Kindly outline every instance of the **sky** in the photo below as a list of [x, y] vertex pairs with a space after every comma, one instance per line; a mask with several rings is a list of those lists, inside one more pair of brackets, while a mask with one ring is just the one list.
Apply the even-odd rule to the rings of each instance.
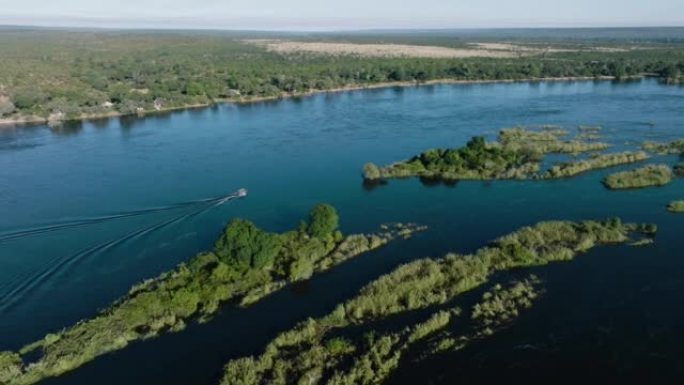
[[684, 26], [684, 0], [405, 0], [97, 0], [0, 0], [0, 24], [124, 28], [187, 28], [210, 29], [305, 30], [409, 29], [551, 27]]

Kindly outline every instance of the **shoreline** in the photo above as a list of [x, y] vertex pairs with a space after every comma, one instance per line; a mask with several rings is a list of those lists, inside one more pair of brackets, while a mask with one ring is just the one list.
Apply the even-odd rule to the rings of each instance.
[[[581, 77], [558, 77], [536, 78], [508, 79], [484, 80], [438, 79], [423, 81], [406, 81], [384, 82], [369, 84], [356, 84], [328, 89], [312, 90], [296, 93], [285, 93], [275, 96], [261, 96], [236, 99], [217, 99], [213, 102], [164, 108], [157, 110], [152, 110], [139, 113], [123, 113], [114, 111], [82, 117], [77, 119], [51, 121], [47, 118], [29, 117], [21, 119], [0, 119], [0, 130], [22, 126], [29, 126], [45, 124], [53, 124], [57, 125], [67, 123], [135, 116], [144, 117], [162, 113], [210, 107], [214, 105], [223, 104], [245, 105], [273, 101], [313, 96], [320, 94], [380, 89], [400, 87], [405, 88], [438, 85], [494, 84], [522, 83], [531, 82], [561, 82], [584, 81], [607, 81], [616, 80], [615, 76], [603, 76], [597, 77], [587, 76]], [[625, 80], [643, 79], [653, 76], [648, 73], [634, 76], [626, 77]]]

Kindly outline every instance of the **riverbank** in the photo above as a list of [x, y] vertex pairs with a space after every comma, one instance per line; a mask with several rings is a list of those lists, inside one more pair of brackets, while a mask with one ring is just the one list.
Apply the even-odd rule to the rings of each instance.
[[[484, 80], [438, 79], [423, 81], [408, 81], [386, 82], [363, 84], [352, 84], [342, 87], [309, 90], [305, 92], [283, 93], [273, 96], [246, 97], [217, 99], [210, 103], [191, 104], [148, 110], [138, 113], [124, 113], [112, 111], [106, 113], [85, 115], [75, 119], [52, 119], [34, 116], [0, 119], [0, 129], [9, 128], [20, 126], [46, 124], [57, 125], [70, 122], [79, 122], [115, 118], [127, 116], [136, 116], [143, 117], [170, 112], [209, 107], [220, 104], [226, 104], [245, 105], [270, 101], [312, 96], [320, 94], [402, 87], [416, 87], [436, 85], [483, 84], [499, 84], [533, 82], [561, 82], [584, 81], [611, 81], [617, 78], [613, 76], [588, 77], [554, 77], [510, 79]], [[642, 79], [655, 76], [652, 74], [641, 74], [641, 75], [624, 78], [626, 80]]]

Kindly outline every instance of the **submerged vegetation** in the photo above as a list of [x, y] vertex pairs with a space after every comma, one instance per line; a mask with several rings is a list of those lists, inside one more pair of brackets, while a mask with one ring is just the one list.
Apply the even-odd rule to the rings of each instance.
[[684, 200], [677, 200], [679, 201], [674, 201], [669, 203], [667, 207], [667, 210], [673, 213], [684, 213]]
[[611, 189], [627, 189], [642, 188], [656, 186], [664, 186], [672, 181], [673, 174], [671, 169], [666, 165], [649, 165], [633, 170], [615, 173], [608, 176], [603, 180], [604, 185]]
[[[299, 229], [279, 234], [266, 232], [247, 220], [235, 219], [228, 224], [216, 242], [213, 250], [201, 253], [175, 269], [133, 287], [128, 294], [93, 318], [85, 320], [24, 347], [18, 353], [8, 352], [0, 353], [0, 384], [31, 384], [47, 377], [56, 376], [74, 369], [103, 354], [124, 348], [131, 341], [150, 338], [166, 331], [179, 331], [192, 319], [205, 320], [217, 311], [221, 303], [228, 301], [248, 305], [291, 282], [307, 279], [313, 274], [327, 269], [345, 260], [381, 246], [398, 237], [407, 237], [423, 227], [399, 224], [384, 227], [378, 234], [344, 236], [338, 229], [338, 215], [332, 206], [321, 204], [313, 208], [307, 222], [303, 222]], [[38, 359], [25, 365], [21, 357], [28, 354], [40, 353]]]
[[[602, 222], [545, 222], [518, 230], [469, 255], [450, 254], [442, 258], [418, 260], [402, 266], [364, 287], [357, 296], [339, 305], [329, 315], [316, 319], [310, 319], [281, 334], [268, 345], [261, 356], [236, 359], [226, 365], [222, 385], [307, 383], [312, 384], [377, 384], [390, 375], [401, 363], [405, 352], [419, 341], [428, 343], [427, 355], [464, 346], [470, 339], [491, 334], [496, 328], [517, 315], [520, 309], [528, 307], [537, 295], [534, 279], [504, 288], [495, 286], [471, 312], [470, 319], [481, 326], [473, 330], [463, 329], [459, 319], [462, 310], [450, 303], [461, 294], [486, 283], [495, 272], [528, 266], [542, 265], [557, 261], [568, 261], [596, 246], [627, 242], [631, 232], [654, 234], [655, 226], [624, 224], [619, 220], [615, 219]], [[375, 327], [376, 322], [396, 315], [421, 309], [434, 310], [420, 321], [397, 331], [384, 331]], [[362, 328], [371, 329], [360, 338], [349, 331]]]

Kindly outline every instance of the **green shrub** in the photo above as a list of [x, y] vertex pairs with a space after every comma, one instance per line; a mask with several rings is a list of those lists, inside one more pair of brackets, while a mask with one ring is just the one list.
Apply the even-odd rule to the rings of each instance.
[[223, 261], [231, 261], [240, 265], [255, 268], [262, 268], [271, 264], [280, 250], [281, 242], [277, 234], [268, 233], [258, 228], [252, 223], [246, 220], [240, 219], [234, 219], [226, 228], [220, 238], [216, 242], [214, 251]]
[[310, 212], [307, 230], [308, 234], [313, 237], [320, 238], [331, 236], [338, 227], [339, 219], [336, 210], [331, 206], [327, 204], [318, 204]]

